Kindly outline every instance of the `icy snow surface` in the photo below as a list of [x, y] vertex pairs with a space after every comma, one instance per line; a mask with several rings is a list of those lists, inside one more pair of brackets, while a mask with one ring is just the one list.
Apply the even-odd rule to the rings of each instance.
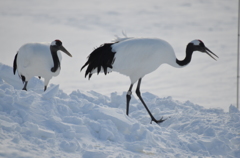
[[94, 91], [85, 91], [77, 90], [68, 95], [60, 89], [58, 85], [50, 84], [46, 92], [43, 92], [43, 82], [37, 78], [33, 78], [29, 83], [29, 91], [21, 91], [22, 84], [19, 78], [12, 74], [12, 67], [0, 63], [0, 157], [9, 158], [39, 158], [45, 157], [58, 158], [63, 157], [80, 158], [123, 158], [127, 157], [132, 158], [152, 157], [161, 158], [177, 157], [181, 158], [192, 157], [240, 158], [240, 113], [233, 104], [229, 106], [229, 112], [224, 112], [223, 109], [208, 109], [190, 102], [191, 101], [182, 102], [174, 100], [172, 97], [161, 98], [148, 92], [143, 93], [143, 97], [153, 114], [157, 119], [163, 116], [168, 119], [160, 125], [154, 123], [150, 124], [150, 119], [146, 111], [140, 101], [134, 98], [131, 101], [129, 117], [125, 115], [125, 92], [121, 95], [115, 93], [111, 93], [110, 97], [98, 93]]
[[[15, 55], [17, 51], [23, 44], [31, 42], [51, 42], [56, 39], [61, 39], [65, 48], [73, 55], [72, 59], [64, 55], [63, 56], [60, 75], [51, 79], [50, 83], [58, 84], [60, 89], [69, 94], [76, 89], [89, 91], [93, 90], [108, 96], [113, 92], [121, 93], [128, 90], [130, 83], [129, 78], [118, 73], [113, 72], [106, 76], [102, 74], [93, 76], [90, 81], [84, 77], [84, 72], [80, 73], [80, 69], [86, 61], [87, 56], [97, 47], [106, 42], [111, 42], [115, 35], [121, 36], [122, 30], [130, 37], [142, 37], [159, 38], [165, 40], [171, 44], [174, 49], [179, 60], [185, 57], [186, 44], [195, 39], [201, 39], [209, 49], [219, 56], [218, 61], [215, 61], [206, 54], [194, 52], [191, 63], [187, 66], [181, 69], [172, 67], [167, 65], [163, 65], [151, 74], [147, 75], [143, 78], [141, 88], [142, 92], [149, 92], [162, 98], [169, 96], [181, 101], [189, 100], [207, 108], [212, 107], [216, 108], [219, 107], [228, 112], [228, 105], [236, 103], [236, 84], [237, 28], [237, 14], [238, 0], [232, 0], [133, 0], [120, 0], [116, 1], [110, 0], [57, 0], [50, 2], [47, 0], [0, 0], [0, 43], [1, 47], [0, 56], [0, 62], [11, 67]], [[136, 85], [132, 88], [135, 89]]]

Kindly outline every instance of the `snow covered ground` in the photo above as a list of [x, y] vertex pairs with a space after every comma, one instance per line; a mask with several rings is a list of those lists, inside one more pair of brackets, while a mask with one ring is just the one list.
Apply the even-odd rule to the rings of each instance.
[[45, 157], [58, 158], [63, 157], [80, 158], [124, 158], [161, 157], [165, 158], [176, 157], [182, 158], [191, 157], [240, 158], [240, 112], [234, 105], [229, 105], [229, 112], [224, 112], [223, 109], [218, 108], [207, 109], [189, 101], [183, 102], [176, 101], [171, 97], [164, 97], [162, 98], [147, 92], [143, 93], [143, 97], [155, 117], [158, 119], [163, 116], [168, 119], [159, 125], [154, 123], [150, 124], [150, 119], [146, 111], [140, 101], [134, 98], [131, 101], [129, 117], [125, 115], [125, 93], [120, 95], [115, 92], [111, 93], [110, 97], [101, 94], [94, 91], [87, 91], [75, 90], [68, 95], [60, 89], [58, 85], [51, 84], [45, 93], [43, 90], [43, 82], [36, 78], [32, 79], [29, 84], [29, 91], [21, 91], [22, 84], [18, 77], [12, 74], [12, 67], [0, 63], [0, 157], [7, 158], [40, 158]]
[[117, 73], [112, 73], [107, 76], [102, 74], [98, 76], [94, 75], [90, 81], [84, 78], [84, 73], [80, 72], [80, 68], [85, 62], [88, 55], [94, 48], [106, 42], [110, 42], [116, 35], [121, 36], [121, 32], [124, 31], [130, 36], [139, 37], [156, 37], [164, 39], [172, 45], [179, 59], [183, 59], [185, 55], [185, 48], [187, 43], [194, 39], [201, 39], [206, 45], [211, 50], [221, 58], [216, 62], [205, 54], [195, 53], [192, 61], [187, 67], [180, 69], [173, 68], [163, 64], [159, 69], [143, 78], [142, 85], [142, 92], [150, 92], [162, 98], [171, 96], [175, 99], [183, 102], [188, 100], [206, 107], [220, 107], [227, 111], [230, 104], [236, 104], [236, 62], [237, 40], [237, 0], [213, 0], [209, 1], [195, 0], [190, 1], [186, 0], [179, 1], [175, 0], [166, 1], [162, 0], [151, 0], [147, 1], [131, 0], [133, 1], [125, 0], [118, 1], [106, 0], [102, 1], [96, 0], [80, 1], [82, 0], [71, 0], [67, 1], [61, 0], [50, 1], [43, 0], [39, 1], [25, 0], [18, 1], [14, 0], [0, 0], [0, 35], [1, 50], [0, 62], [6, 65], [12, 66], [13, 59], [18, 49], [24, 44], [28, 42], [50, 42], [56, 39], [60, 39], [73, 56], [73, 58], [69, 58], [63, 55], [62, 69], [60, 75], [52, 79], [51, 83], [58, 84], [63, 91], [68, 94], [75, 90], [96, 91], [109, 97], [112, 92], [116, 92], [120, 94], [128, 89], [130, 82], [128, 78]]

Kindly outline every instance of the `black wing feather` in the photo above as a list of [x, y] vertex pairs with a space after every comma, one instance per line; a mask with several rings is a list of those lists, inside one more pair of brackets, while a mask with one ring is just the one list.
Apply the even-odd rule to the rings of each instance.
[[[17, 61], [18, 51], [17, 54], [15, 56], [13, 64], [13, 71], [14, 75], [15, 75], [17, 68]], [[25, 76], [19, 74], [19, 76], [21, 79], [24, 84], [26, 80], [25, 77]]]
[[17, 67], [17, 61], [18, 51], [17, 54], [15, 56], [13, 64], [13, 71], [14, 75], [15, 75]]
[[80, 71], [85, 67], [87, 66], [87, 69], [85, 73], [85, 78], [88, 74], [89, 79], [90, 79], [92, 75], [91, 72], [95, 69], [97, 68], [97, 73], [98, 75], [102, 68], [103, 69], [105, 76], [107, 73], [107, 68], [112, 68], [112, 66], [115, 60], [114, 57], [116, 52], [113, 52], [112, 49], [112, 45], [115, 43], [106, 43], [97, 48], [88, 56], [88, 60], [87, 61], [82, 67]]

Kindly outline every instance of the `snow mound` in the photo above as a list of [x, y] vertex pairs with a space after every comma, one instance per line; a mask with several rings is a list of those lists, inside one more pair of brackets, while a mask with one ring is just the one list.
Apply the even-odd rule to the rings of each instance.
[[100, 158], [113, 157], [123, 158], [124, 157], [228, 157], [232, 158], [240, 156], [240, 113], [238, 109], [231, 104], [229, 108], [229, 112], [225, 112], [221, 109], [206, 109], [200, 106], [187, 101], [183, 103], [175, 100], [171, 97], [161, 98], [150, 93], [143, 93], [143, 97], [153, 114], [157, 119], [163, 116], [169, 118], [160, 125], [154, 123], [150, 124], [150, 118], [141, 103], [137, 100], [133, 98], [130, 107], [130, 116], [125, 115], [125, 92], [121, 96], [114, 92], [108, 97], [93, 91], [86, 92], [79, 90], [74, 91], [69, 95], [60, 90], [58, 85], [50, 85], [45, 93], [43, 90], [43, 82], [36, 78], [31, 79], [32, 85], [28, 91], [21, 91], [22, 83], [12, 73], [12, 68], [0, 63], [0, 157], [76, 157], [91, 158], [96, 157]]

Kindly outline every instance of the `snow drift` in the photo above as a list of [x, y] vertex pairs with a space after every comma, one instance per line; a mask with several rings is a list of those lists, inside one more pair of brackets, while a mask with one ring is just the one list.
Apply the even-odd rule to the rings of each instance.
[[124, 157], [222, 157], [240, 157], [240, 112], [232, 105], [229, 106], [229, 112], [225, 112], [221, 109], [207, 109], [187, 101], [183, 103], [175, 100], [171, 97], [161, 98], [150, 93], [143, 93], [143, 97], [153, 114], [157, 119], [163, 116], [168, 119], [159, 125], [154, 123], [150, 125], [150, 119], [141, 102], [133, 98], [131, 101], [129, 117], [125, 115], [125, 92], [121, 95], [112, 92], [110, 96], [106, 96], [93, 91], [86, 92], [81, 90], [77, 90], [68, 95], [61, 90], [58, 85], [51, 84], [45, 93], [42, 89], [43, 82], [36, 78], [32, 79], [29, 83], [29, 91], [22, 91], [22, 84], [20, 79], [12, 74], [12, 68], [6, 65], [0, 64], [0, 157], [76, 157], [91, 158], [96, 157], [100, 158], [113, 157], [123, 158]]

